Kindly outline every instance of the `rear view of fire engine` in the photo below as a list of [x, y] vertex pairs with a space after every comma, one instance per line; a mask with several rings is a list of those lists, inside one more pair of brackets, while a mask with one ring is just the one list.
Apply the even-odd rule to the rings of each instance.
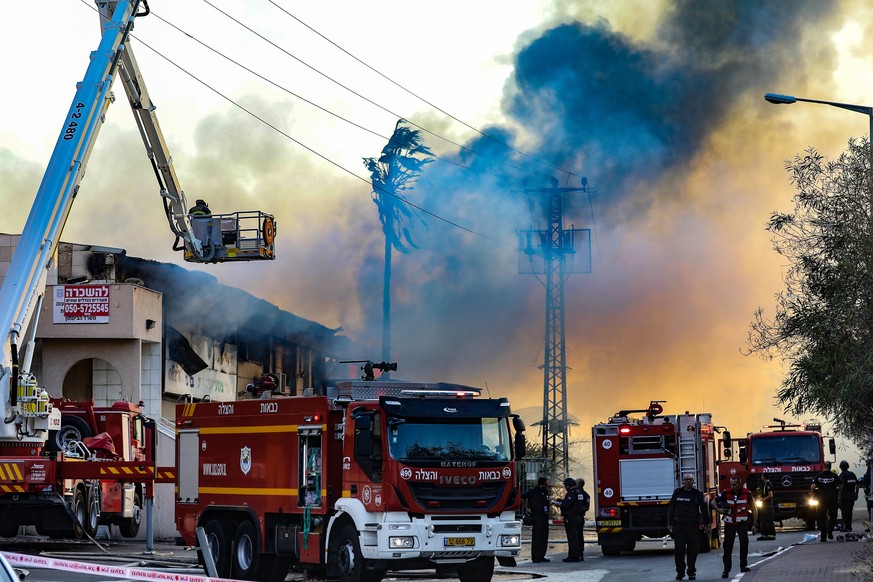
[[[719, 473], [726, 478], [736, 474], [745, 480], [748, 488], [753, 492], [762, 485], [763, 474], [768, 474], [774, 493], [773, 507], [776, 521], [794, 518], [805, 520], [806, 529], [814, 529], [816, 518], [815, 500], [810, 497], [810, 489], [814, 476], [824, 469], [825, 455], [825, 440], [821, 433], [821, 425], [817, 423], [805, 424], [787, 424], [779, 419], [773, 419], [780, 424], [765, 426], [763, 431], [749, 434], [746, 438], [732, 441], [727, 437], [724, 442], [724, 456], [731, 460], [736, 455], [737, 461], [729, 460], [719, 463]], [[834, 455], [836, 451], [834, 439], [830, 438], [828, 442], [830, 454]]]
[[[142, 416], [140, 407], [121, 400], [108, 407], [95, 407], [92, 402], [77, 402], [61, 399], [51, 399], [53, 409], [61, 414], [60, 429], [50, 431], [42, 455], [21, 460], [26, 451], [19, 446], [12, 448], [0, 447], [3, 452], [0, 485], [5, 495], [0, 496], [0, 537], [13, 537], [21, 525], [34, 525], [40, 534], [55, 538], [78, 539], [96, 535], [98, 525], [117, 525], [122, 536], [132, 538], [138, 535], [143, 518], [143, 509], [152, 473], [147, 467], [153, 455], [154, 423]], [[119, 480], [114, 477], [127, 475]]]
[[516, 459], [524, 454], [523, 422], [511, 412], [507, 399], [479, 399], [477, 389], [439, 383], [415, 383], [392, 380], [341, 381], [325, 395], [243, 400], [224, 403], [184, 403], [177, 406], [178, 480], [176, 524], [186, 543], [196, 545], [196, 529], [203, 526], [218, 576], [267, 581], [283, 581], [291, 565], [348, 582], [379, 581], [388, 570], [434, 568], [455, 569], [461, 581], [487, 582], [492, 578], [495, 558], [503, 565], [513, 565], [521, 547], [521, 523], [514, 513], [520, 501], [516, 484]]
[[[619, 411], [606, 422], [594, 426], [592, 432], [594, 475], [596, 485], [595, 516], [598, 541], [605, 557], [634, 549], [636, 542], [644, 537], [659, 538], [668, 535], [667, 513], [669, 501], [674, 490], [682, 485], [681, 476], [687, 472], [695, 476], [695, 487], [706, 493], [716, 486], [716, 450], [711, 415], [707, 413], [664, 415], [660, 401], [652, 401], [647, 409]], [[711, 544], [708, 532], [702, 533], [701, 552], [709, 551]], [[630, 417], [635, 413], [645, 413], [641, 418]]]

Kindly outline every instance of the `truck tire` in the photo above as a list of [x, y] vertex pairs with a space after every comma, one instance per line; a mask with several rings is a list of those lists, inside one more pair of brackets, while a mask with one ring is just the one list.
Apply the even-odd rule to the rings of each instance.
[[259, 551], [259, 537], [257, 529], [251, 521], [246, 520], [241, 522], [237, 528], [234, 538], [232, 561], [232, 572], [234, 578], [244, 580], [259, 580], [258, 574], [262, 564], [261, 555]]
[[141, 490], [137, 488], [134, 495], [133, 514], [131, 518], [123, 518], [119, 523], [119, 530], [122, 537], [129, 538], [133, 538], [137, 536], [139, 531], [142, 520], [142, 511], [143, 507], [142, 494]]
[[46, 449], [51, 452], [61, 451], [65, 449], [66, 443], [73, 441], [80, 441], [84, 438], [93, 436], [93, 432], [91, 428], [85, 421], [78, 417], [74, 416], [62, 416], [62, 424], [60, 429], [56, 431], [49, 431], [49, 438], [46, 444]]
[[494, 557], [482, 557], [457, 567], [459, 582], [489, 582], [492, 580], [494, 571]]
[[338, 579], [342, 582], [380, 582], [385, 574], [385, 570], [367, 570], [365, 562], [361, 552], [358, 531], [351, 525], [345, 525], [341, 531], [337, 546], [337, 561]]
[[72, 538], [78, 540], [85, 537], [85, 525], [87, 521], [88, 506], [85, 491], [81, 488], [77, 487], [73, 496], [73, 500], [72, 511], [74, 518], [72, 533]]
[[17, 536], [19, 529], [19, 525], [13, 521], [7, 520], [0, 523], [0, 537], [9, 538], [13, 538]]
[[[213, 519], [206, 522], [203, 527], [208, 546], [206, 550], [211, 552], [216, 568], [216, 573], [219, 578], [230, 578], [231, 570], [231, 538], [224, 521], [217, 519]], [[205, 566], [205, 561], [202, 556], [200, 558], [201, 564]]]

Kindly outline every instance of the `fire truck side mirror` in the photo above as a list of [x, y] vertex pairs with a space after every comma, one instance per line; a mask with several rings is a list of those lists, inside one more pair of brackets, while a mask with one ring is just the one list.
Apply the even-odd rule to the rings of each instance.
[[526, 456], [526, 439], [525, 435], [521, 432], [515, 432], [514, 442], [515, 454], [516, 458], [520, 459]]
[[745, 463], [747, 455], [747, 447], [748, 439], [740, 439], [738, 442], [738, 454], [740, 463]]
[[835, 441], [832, 437], [829, 440], [829, 450], [831, 455], [836, 455], [836, 448]]
[[372, 419], [370, 415], [362, 414], [354, 418], [355, 424], [354, 449], [355, 455], [357, 457], [369, 458], [372, 454], [373, 450], [372, 437]]
[[521, 418], [517, 416], [513, 416], [512, 421], [513, 429], [518, 433], [525, 431], [525, 426], [524, 422]]
[[[731, 434], [730, 431], [726, 430], [723, 433], [722, 439], [723, 441], [723, 445], [725, 449], [730, 449], [732, 444]], [[729, 456], [731, 455], [727, 455], [725, 456]]]

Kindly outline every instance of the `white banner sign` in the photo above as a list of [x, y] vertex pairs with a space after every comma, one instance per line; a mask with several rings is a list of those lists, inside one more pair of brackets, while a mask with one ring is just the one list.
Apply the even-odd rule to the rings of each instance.
[[54, 287], [53, 310], [53, 323], [57, 324], [72, 323], [108, 323], [110, 312], [110, 285], [60, 285]]

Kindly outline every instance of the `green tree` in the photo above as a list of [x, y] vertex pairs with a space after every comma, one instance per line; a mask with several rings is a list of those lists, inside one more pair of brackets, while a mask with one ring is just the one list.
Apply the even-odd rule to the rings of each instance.
[[401, 118], [396, 124], [395, 129], [388, 143], [383, 149], [379, 158], [364, 158], [363, 162], [371, 177], [373, 202], [377, 205], [385, 239], [385, 252], [383, 286], [383, 318], [382, 359], [390, 362], [390, 292], [392, 261], [392, 249], [407, 253], [410, 247], [417, 248], [411, 238], [411, 223], [414, 216], [412, 208], [406, 203], [405, 192], [411, 190], [423, 167], [434, 160], [430, 149], [423, 144], [420, 131], [412, 128]]
[[812, 148], [785, 165], [796, 192], [792, 213], [772, 213], [767, 228], [772, 233], [774, 249], [789, 262], [783, 278], [785, 289], [776, 294], [775, 316], [768, 318], [760, 307], [755, 313], [748, 339], [749, 350], [766, 358], [779, 357], [788, 364], [788, 372], [778, 391], [778, 400], [791, 414], [818, 414], [833, 422], [836, 432], [861, 445], [865, 444], [873, 427], [873, 228], [868, 140], [851, 140], [847, 150], [835, 161], [828, 161]]

